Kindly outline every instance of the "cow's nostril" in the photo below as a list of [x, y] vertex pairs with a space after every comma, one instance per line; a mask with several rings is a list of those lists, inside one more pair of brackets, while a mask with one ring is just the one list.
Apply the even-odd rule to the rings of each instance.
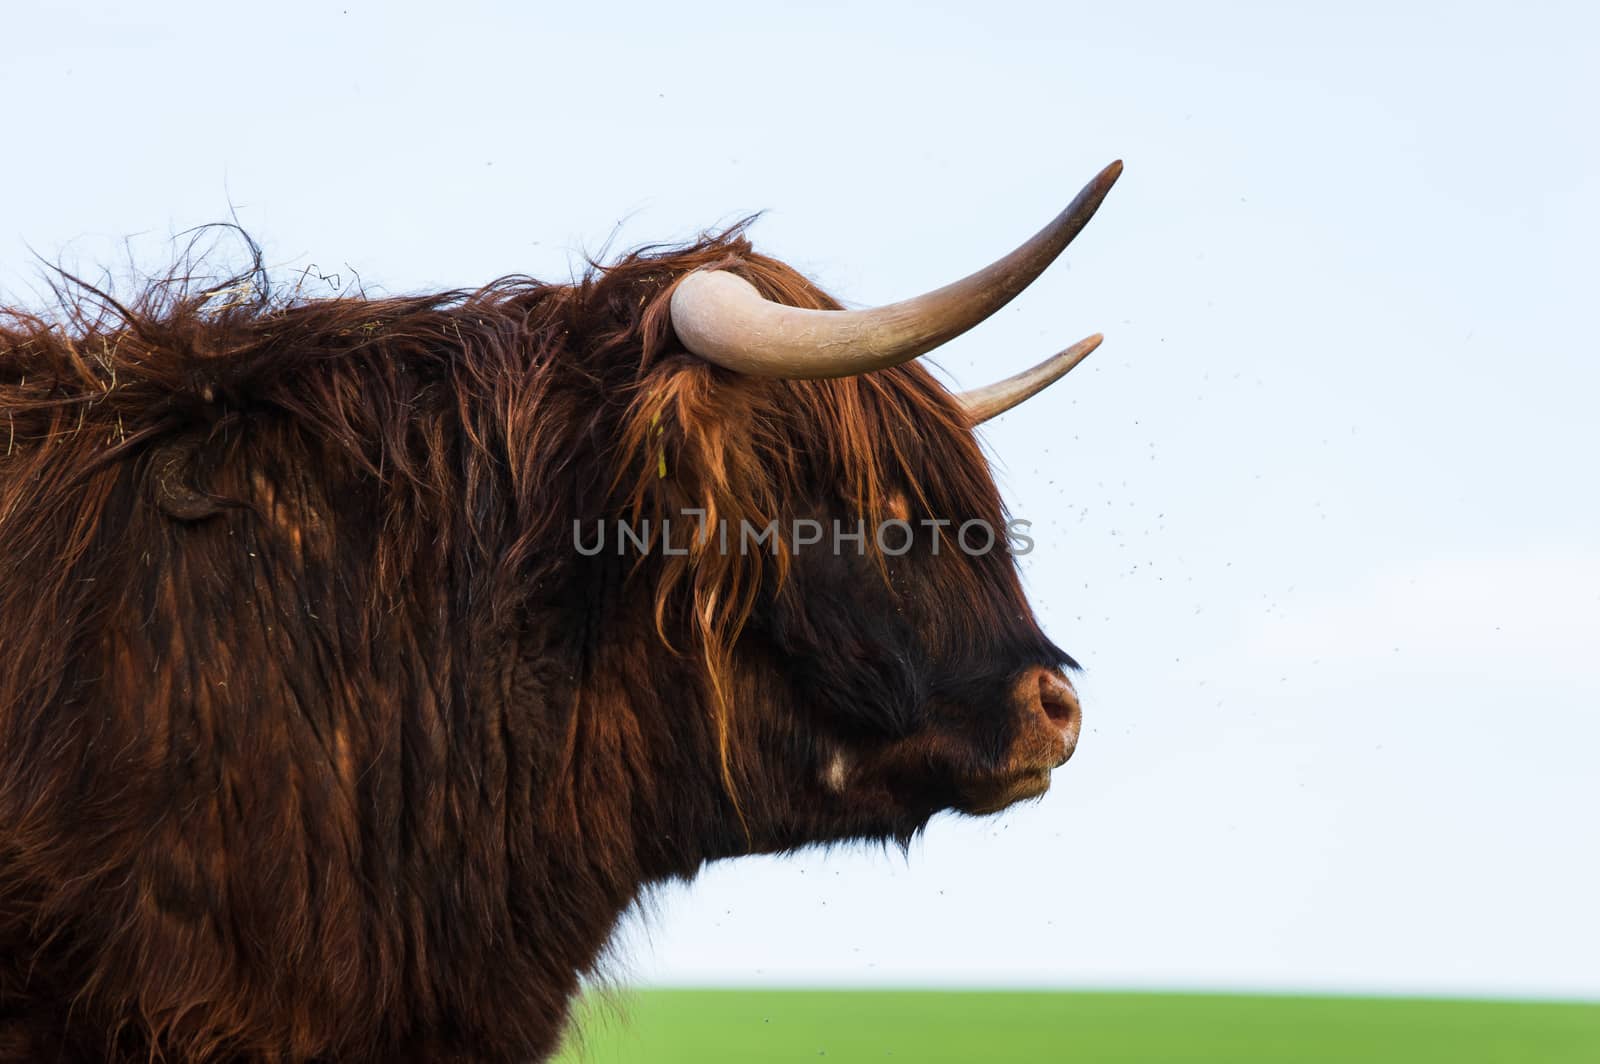
[[1035, 773], [1059, 767], [1072, 756], [1078, 741], [1082, 716], [1077, 694], [1065, 676], [1054, 670], [1038, 667], [1022, 675], [1016, 690], [1024, 717], [1012, 759], [1021, 771]]
[[1039, 695], [1042, 708], [1051, 721], [1059, 727], [1064, 728], [1075, 726], [1081, 717], [1081, 710], [1076, 694], [1068, 683], [1061, 676], [1051, 673], [1046, 673], [1039, 679]]

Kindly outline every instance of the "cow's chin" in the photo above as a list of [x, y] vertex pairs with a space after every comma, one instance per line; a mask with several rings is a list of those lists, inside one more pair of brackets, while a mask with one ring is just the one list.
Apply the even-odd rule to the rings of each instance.
[[984, 780], [971, 782], [963, 786], [955, 807], [958, 811], [971, 815], [987, 815], [999, 812], [1019, 802], [1040, 797], [1049, 790], [1051, 779], [1051, 769], [1042, 767], [1023, 770]]

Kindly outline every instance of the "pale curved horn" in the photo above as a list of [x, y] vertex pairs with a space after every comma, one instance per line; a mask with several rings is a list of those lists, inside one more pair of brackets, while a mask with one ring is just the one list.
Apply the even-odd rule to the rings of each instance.
[[1005, 412], [1041, 391], [1073, 369], [1100, 345], [1104, 336], [1095, 334], [1054, 355], [1031, 368], [996, 383], [959, 393], [956, 400], [974, 426]]
[[765, 300], [751, 284], [727, 271], [699, 271], [682, 278], [671, 297], [672, 326], [687, 350], [713, 363], [745, 374], [796, 379], [841, 377], [900, 364], [929, 351], [973, 327], [1009, 302], [1040, 274], [1086, 225], [1123, 169], [1119, 160], [1104, 168], [1050, 224], [1010, 254], [982, 270], [933, 292], [883, 307], [856, 311], [828, 311], [795, 308]]

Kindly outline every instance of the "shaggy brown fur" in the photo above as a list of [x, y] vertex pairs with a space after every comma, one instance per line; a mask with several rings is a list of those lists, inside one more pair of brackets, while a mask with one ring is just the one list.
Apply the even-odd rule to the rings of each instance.
[[807, 308], [836, 305], [792, 269], [754, 253], [737, 230], [684, 248], [643, 250], [566, 286], [509, 278], [477, 291], [404, 298], [256, 302], [158, 284], [134, 307], [90, 297], [67, 322], [7, 312], [0, 331], [0, 1061], [533, 1061], [554, 1049], [579, 975], [593, 964], [619, 914], [649, 882], [693, 875], [706, 860], [844, 838], [908, 838], [939, 808], [990, 808], [1027, 733], [1011, 692], [1019, 674], [1067, 661], [1037, 630], [1009, 557], [918, 548], [906, 557], [724, 551], [701, 539], [686, 554], [578, 555], [572, 524], [703, 511], [716, 521], [903, 515], [1004, 520], [981, 453], [945, 391], [919, 366], [815, 383], [743, 379], [687, 355], [671, 332], [667, 302], [675, 279], [707, 265], [738, 271], [770, 298]]

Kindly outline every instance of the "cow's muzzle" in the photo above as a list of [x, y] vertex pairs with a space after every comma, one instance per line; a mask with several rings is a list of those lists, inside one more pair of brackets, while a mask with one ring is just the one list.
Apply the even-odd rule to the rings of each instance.
[[1072, 684], [1057, 670], [1034, 668], [1023, 673], [1012, 689], [1012, 704], [1018, 714], [1015, 737], [1001, 770], [992, 776], [969, 783], [959, 807], [971, 814], [993, 813], [1016, 802], [1040, 796], [1049, 789], [1051, 772], [1067, 762], [1075, 749], [1081, 727], [1081, 706]]

